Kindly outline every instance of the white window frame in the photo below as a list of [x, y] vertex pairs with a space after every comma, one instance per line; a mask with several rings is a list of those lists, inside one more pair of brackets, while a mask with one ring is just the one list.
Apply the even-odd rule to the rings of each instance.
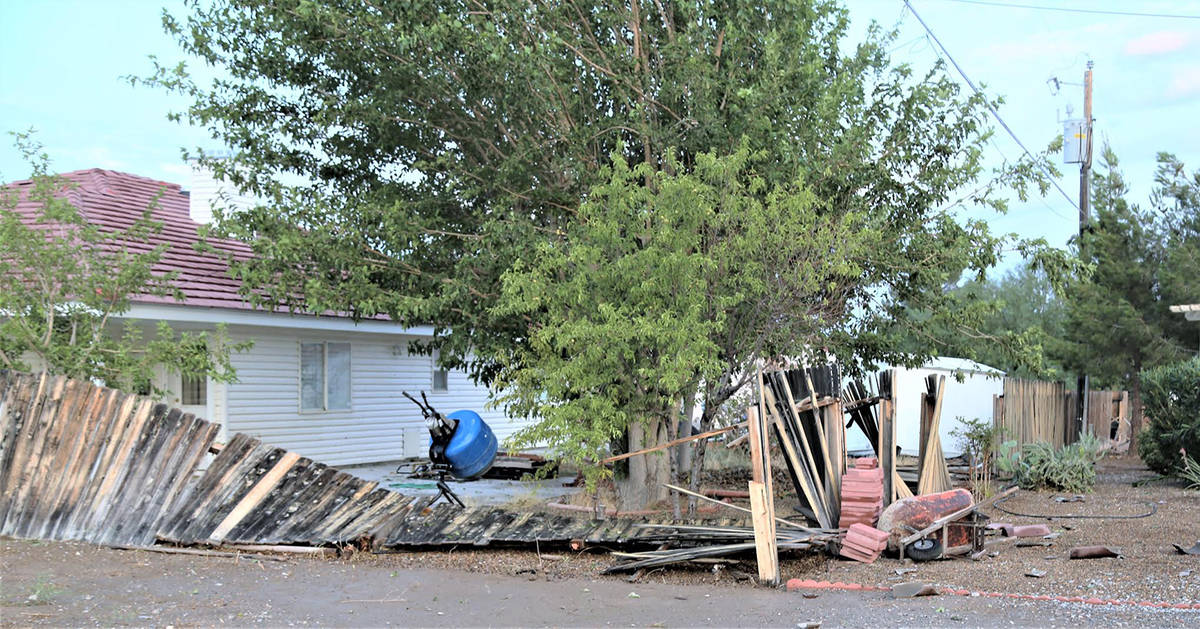
[[[353, 385], [353, 344], [347, 341], [334, 341], [300, 340], [297, 346], [298, 350], [297, 373], [297, 409], [300, 414], [318, 414], [348, 412], [353, 410], [353, 397], [352, 393]], [[318, 345], [322, 346], [322, 408], [304, 409], [303, 370], [303, 345]], [[349, 374], [347, 385], [347, 395], [348, 405], [344, 408], [329, 409], [329, 348], [331, 344], [343, 345], [347, 346], [347, 367]]]
[[[449, 381], [449, 370], [443, 369], [439, 366], [440, 350], [434, 350], [431, 359], [431, 371], [430, 392], [434, 394], [443, 394], [450, 392]], [[444, 374], [445, 388], [437, 388], [439, 372]]]

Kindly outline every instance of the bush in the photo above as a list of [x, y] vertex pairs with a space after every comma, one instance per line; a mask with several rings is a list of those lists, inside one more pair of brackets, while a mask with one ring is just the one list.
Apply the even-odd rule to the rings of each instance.
[[1178, 476], [1183, 470], [1182, 450], [1194, 458], [1200, 455], [1200, 356], [1187, 361], [1143, 371], [1141, 377], [1145, 415], [1147, 419], [1147, 425], [1138, 436], [1138, 453], [1147, 466], [1163, 475]]
[[1036, 489], [1047, 488], [1070, 492], [1081, 492], [1088, 491], [1094, 486], [1096, 478], [1095, 463], [1101, 458], [1102, 453], [1099, 441], [1091, 434], [1081, 434], [1078, 441], [1056, 450], [1047, 443], [1026, 444], [1016, 465], [1015, 479], [1023, 489]]

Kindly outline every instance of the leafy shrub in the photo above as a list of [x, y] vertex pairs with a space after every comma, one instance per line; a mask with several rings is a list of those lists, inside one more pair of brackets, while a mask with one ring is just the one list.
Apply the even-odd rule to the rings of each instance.
[[1183, 469], [1181, 450], [1193, 455], [1200, 453], [1200, 357], [1186, 361], [1143, 371], [1141, 377], [1145, 415], [1148, 423], [1140, 433], [1138, 439], [1138, 452], [1144, 463], [1153, 470], [1168, 476], [1177, 476]]
[[1002, 442], [996, 452], [996, 456], [995, 460], [997, 477], [1001, 479], [1014, 479], [1019, 471], [1021, 450], [1018, 441], [1014, 440], [1007, 440]]
[[1015, 479], [1024, 489], [1036, 489], [1047, 488], [1070, 492], [1081, 492], [1088, 491], [1094, 486], [1096, 478], [1095, 463], [1103, 456], [1099, 440], [1089, 434], [1081, 434], [1078, 441], [1056, 450], [1047, 443], [1026, 444], [1016, 465]]
[[995, 425], [990, 419], [968, 419], [959, 415], [957, 419], [960, 425], [950, 433], [958, 439], [965, 453], [969, 465], [971, 490], [977, 500], [988, 497], [991, 492], [992, 464], [999, 445], [1003, 428]]

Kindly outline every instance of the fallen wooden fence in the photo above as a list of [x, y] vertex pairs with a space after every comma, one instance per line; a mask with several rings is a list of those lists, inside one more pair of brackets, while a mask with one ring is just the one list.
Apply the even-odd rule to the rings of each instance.
[[217, 432], [217, 425], [132, 395], [65, 378], [0, 372], [0, 534], [11, 537], [84, 541], [107, 545], [144, 546], [153, 543], [161, 523], [166, 519]]
[[[591, 520], [538, 512], [516, 512], [494, 507], [463, 508], [446, 503], [432, 505], [434, 496], [406, 496], [238, 432], [198, 477], [194, 478], [219, 429], [217, 425], [145, 399], [81, 381], [0, 371], [0, 535], [22, 538], [77, 540], [118, 547], [149, 547], [159, 540], [186, 545], [256, 544], [325, 546], [353, 543], [380, 553], [414, 546], [582, 543], [613, 545], [644, 545], [655, 529], [635, 526], [650, 519]], [[731, 526], [745, 522], [723, 518], [713, 525]]]

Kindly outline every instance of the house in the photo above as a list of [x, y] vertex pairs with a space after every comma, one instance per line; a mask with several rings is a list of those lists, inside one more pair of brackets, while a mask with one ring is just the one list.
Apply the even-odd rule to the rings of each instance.
[[[195, 251], [200, 224], [212, 217], [208, 202], [215, 190], [203, 177], [195, 195], [176, 184], [109, 170], [89, 169], [61, 175], [78, 185], [67, 194], [86, 220], [111, 228], [128, 227], [154, 202], [153, 218], [164, 227], [154, 239], [169, 246], [155, 271], [178, 273], [177, 285], [184, 295], [182, 303], [170, 297], [139, 296], [122, 318], [150, 328], [164, 320], [176, 330], [210, 331], [223, 322], [231, 342], [253, 341], [251, 349], [231, 355], [238, 382], [230, 384], [163, 371], [157, 374], [155, 386], [170, 392], [164, 401], [224, 426], [219, 442], [240, 431], [331, 465], [366, 464], [426, 455], [429, 437], [419, 410], [400, 393], [426, 391], [433, 406], [445, 413], [464, 408], [479, 412], [501, 440], [524, 425], [498, 411], [485, 409], [488, 390], [472, 383], [464, 372], [438, 370], [433, 357], [408, 353], [410, 340], [432, 337], [433, 326], [405, 327], [386, 320], [355, 321], [343, 316], [296, 315], [255, 309], [239, 295], [239, 283], [229, 275], [225, 256]], [[237, 256], [250, 256], [250, 249], [240, 242], [216, 242], [214, 247]], [[32, 203], [20, 204], [17, 209], [31, 215], [38, 210]], [[18, 187], [29, 182], [7, 184]]]

